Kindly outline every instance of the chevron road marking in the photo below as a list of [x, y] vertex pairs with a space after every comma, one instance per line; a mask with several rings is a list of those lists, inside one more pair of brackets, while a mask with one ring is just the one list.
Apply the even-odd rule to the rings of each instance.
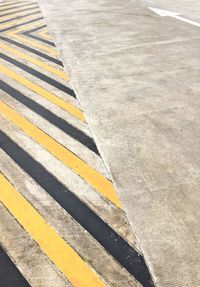
[[[29, 239], [29, 243], [24, 241], [26, 247], [31, 242], [36, 245], [41, 254], [34, 254], [35, 261], [45, 257], [46, 264], [55, 270], [55, 274], [59, 274], [67, 285], [75, 287], [128, 287], [153, 286], [151, 277], [143, 257], [135, 247], [136, 241], [119, 198], [103, 162], [75, 93], [70, 85], [69, 76], [64, 71], [61, 59], [41, 13], [37, 1], [2, 1], [0, 5], [0, 88], [1, 92], [0, 113], [0, 141], [2, 161], [0, 167], [0, 195], [1, 209], [4, 219], [0, 224], [0, 230], [6, 230], [7, 234], [15, 233], [16, 226], [20, 227], [21, 233], [25, 232]], [[48, 281], [41, 276], [52, 276], [48, 272], [44, 274], [45, 268], [37, 271], [38, 278], [34, 278], [34, 274], [27, 274], [27, 270], [32, 267], [27, 257], [25, 267], [23, 254], [17, 255], [10, 241], [0, 236], [0, 262], [4, 268], [8, 266], [11, 276], [4, 276], [4, 271], [0, 270], [0, 281], [6, 286], [14, 284], [17, 275], [20, 280], [15, 287], [35, 287], [39, 286], [50, 287], [51, 277]], [[7, 227], [6, 212], [12, 220], [12, 224]], [[52, 211], [55, 216], [51, 217], [49, 208], [57, 211]]]
[[46, 90], [38, 85], [35, 84], [29, 80], [23, 77], [16, 73], [12, 70], [2, 65], [0, 65], [0, 72], [5, 74], [17, 81], [21, 84], [34, 91], [34, 92], [47, 99], [56, 105], [60, 107], [75, 117], [82, 121], [86, 120], [85, 119], [83, 113], [78, 108], [71, 104], [64, 101], [63, 100], [52, 93]]
[[41, 36], [47, 40], [52, 40], [52, 38], [47, 29], [45, 29], [43, 30], [38, 32], [37, 34]]
[[[5, 34], [12, 38], [17, 40], [23, 43], [25, 43], [33, 47], [35, 47], [42, 50], [47, 52], [54, 56], [58, 56], [59, 55], [58, 51], [53, 48], [43, 45], [35, 41], [31, 40], [20, 34], [19, 33], [23, 32], [24, 28], [22, 28], [14, 31], [8, 32]], [[29, 29], [35, 26], [34, 23], [33, 25], [29, 25], [28, 29]], [[38, 23], [35, 24], [38, 25]]]
[[56, 68], [34, 57], [24, 53], [17, 49], [15, 49], [8, 45], [4, 44], [0, 42], [0, 48], [5, 50], [6, 51], [16, 55], [17, 56], [30, 62], [50, 72], [63, 79], [67, 81], [69, 80], [69, 76], [63, 71], [59, 70]]

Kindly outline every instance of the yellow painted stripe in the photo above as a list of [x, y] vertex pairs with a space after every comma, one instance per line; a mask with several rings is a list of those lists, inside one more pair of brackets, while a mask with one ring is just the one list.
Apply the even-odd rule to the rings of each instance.
[[15, 39], [23, 43], [30, 45], [32, 47], [37, 47], [35, 48], [40, 49], [54, 56], [58, 56], [60, 55], [58, 51], [53, 48], [49, 47], [39, 43], [39, 42], [34, 41], [29, 39], [25, 36], [20, 35], [15, 32], [7, 32], [6, 34], [10, 37]]
[[17, 25], [27, 21], [37, 19], [37, 18], [42, 16], [40, 11], [39, 10], [38, 8], [37, 11], [38, 9], [38, 13], [33, 15], [31, 15], [24, 17], [21, 19], [16, 20], [12, 21], [10, 21], [6, 23], [0, 25], [0, 29], [4, 29], [14, 26], [12, 25]]
[[35, 4], [34, 4], [31, 6], [28, 7], [33, 9], [30, 11], [17, 12], [11, 15], [4, 16], [0, 18], [0, 21], [10, 20], [16, 17], [22, 16], [27, 14], [29, 13], [33, 13], [38, 10], [39, 12], [38, 6], [37, 8]]
[[69, 76], [63, 71], [59, 70], [56, 68], [42, 61], [41, 61], [34, 57], [24, 53], [20, 51], [16, 48], [12, 48], [12, 47], [7, 45], [0, 42], [0, 48], [15, 55], [20, 58], [24, 59], [46, 70], [63, 79], [69, 81]]
[[[26, 9], [26, 6], [21, 7], [22, 5], [27, 4], [27, 5], [30, 3], [27, 2], [25, 3], [21, 3], [17, 5], [16, 4], [12, 6], [14, 7], [13, 8], [9, 10], [5, 11], [4, 10], [3, 8], [1, 9], [0, 10], [1, 11], [0, 14], [1, 15], [8, 13], [12, 13], [13, 11], [13, 13], [22, 9], [22, 8]], [[16, 8], [13, 6], [15, 6], [19, 6]], [[29, 7], [28, 5], [27, 8]]]
[[49, 33], [47, 29], [40, 31], [36, 33], [38, 35], [47, 40], [52, 40], [53, 39], [51, 35]]
[[[30, 3], [28, 2], [21, 2], [19, 3], [11, 1], [6, 2], [8, 4], [2, 7], [0, 5], [0, 11], [4, 10], [8, 8], [10, 8], [14, 6], [16, 7], [17, 6], [23, 5], [26, 4]], [[5, 4], [5, 2], [3, 3]]]
[[[7, 5], [12, 5], [17, 2], [13, 1], [8, 1], [4, 0], [6, 1], [1, 1], [0, 3], [0, 7], [9, 6]], [[20, 0], [19, 3], [21, 3]]]
[[41, 248], [52, 261], [61, 272], [66, 276], [74, 287], [107, 287], [104, 283], [98, 276], [94, 270], [90, 268], [78, 254], [70, 246], [44, 219], [33, 207], [8, 181], [0, 172], [0, 200], [3, 204], [17, 220], [30, 235], [38, 244]]
[[85, 162], [65, 147], [49, 136], [44, 132], [30, 122], [3, 102], [0, 102], [0, 112], [21, 129], [28, 135], [36, 141], [58, 159], [80, 176], [95, 189], [121, 209], [121, 204], [111, 181], [110, 181], [101, 174], [95, 170]]
[[[36, 22], [30, 23], [23, 26], [22, 26], [14, 31], [10, 32], [11, 33], [21, 33], [26, 32], [26, 31], [31, 29], [34, 28], [39, 27], [43, 25], [45, 25], [44, 20], [45, 19], [41, 19]], [[42, 13], [41, 16], [42, 18]]]
[[[36, 41], [30, 39], [22, 35], [18, 33], [20, 33], [26, 29], [27, 30], [29, 29], [28, 26], [24, 26], [23, 28], [12, 31], [6, 32], [6, 33], [8, 36], [13, 38], [23, 43], [25, 43], [31, 46], [31, 47], [35, 47], [44, 51], [51, 54], [51, 55], [55, 56], [59, 56], [59, 52], [53, 47], [46, 46]], [[30, 25], [31, 28], [40, 25], [40, 23], [35, 23], [37, 24]]]
[[52, 93], [43, 88], [27, 79], [24, 77], [16, 73], [12, 70], [2, 65], [0, 65], [0, 73], [3, 73], [15, 80], [29, 89], [33, 91], [44, 98], [68, 112], [68, 113], [82, 121], [84, 121], [85, 120], [83, 112], [75, 106], [73, 104], [66, 102]]
[[[10, 1], [2, 1], [4, 2], [0, 2], [0, 4], [3, 4], [1, 5], [0, 6], [0, 11], [4, 9], [6, 9], [13, 6], [14, 5], [16, 5], [16, 2]], [[22, 2], [21, 3], [22, 5]]]

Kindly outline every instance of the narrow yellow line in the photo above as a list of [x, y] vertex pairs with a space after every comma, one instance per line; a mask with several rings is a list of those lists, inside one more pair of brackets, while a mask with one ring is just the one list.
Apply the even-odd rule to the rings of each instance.
[[13, 48], [7, 45], [0, 42], [0, 48], [6, 51], [16, 55], [17, 56], [30, 62], [46, 70], [63, 79], [69, 81], [69, 76], [63, 71], [59, 70], [56, 68], [44, 62], [39, 60], [34, 57], [24, 53], [20, 51], [16, 48]]
[[0, 29], [5, 29], [10, 27], [14, 25], [20, 24], [29, 20], [36, 19], [40, 16], [42, 16], [40, 10], [37, 8], [38, 13], [36, 14], [27, 16], [17, 20], [11, 21], [10, 21], [7, 23], [2, 24], [0, 25]]
[[17, 12], [11, 15], [4, 16], [0, 18], [0, 21], [10, 20], [14, 18], [19, 16], [23, 16], [29, 13], [33, 13], [38, 10], [39, 11], [41, 10], [37, 9], [39, 8], [34, 6], [36, 6], [35, 4], [31, 6], [28, 7], [33, 9], [30, 11]]
[[28, 4], [28, 2], [21, 2], [19, 3], [11, 1], [9, 1], [6, 3], [8, 4], [2, 7], [0, 5], [0, 11], [7, 9], [7, 8], [11, 8], [12, 6], [16, 6], [14, 7], [26, 4]]
[[[0, 9], [1, 13], [0, 11], [0, 15], [7, 14], [8, 13], [12, 13], [13, 11], [13, 13], [20, 10], [20, 9], [24, 9], [22, 8], [26, 9], [26, 6], [22, 6], [22, 4], [30, 4], [27, 2], [25, 3], [20, 3], [17, 5], [16, 4], [12, 6], [18, 6], [17, 8], [13, 7], [12, 9], [4, 11], [4, 9]], [[29, 7], [28, 5], [27, 8]]]
[[[24, 43], [28, 44], [32, 47], [37, 47], [35, 48], [41, 49], [55, 56], [59, 56], [59, 52], [54, 48], [49, 47], [39, 43], [39, 42], [29, 39], [25, 36], [18, 34], [21, 33], [21, 32], [29, 29], [28, 26], [24, 26], [23, 28], [12, 31], [6, 32], [6, 36], [7, 35]], [[38, 24], [39, 27], [39, 23], [35, 23], [37, 24], [29, 25], [31, 28], [36, 26]]]
[[14, 5], [16, 5], [16, 2], [10, 1], [3, 1], [5, 2], [0, 2], [0, 4], [2, 4], [4, 5], [0, 5], [0, 11], [4, 9], [6, 9], [13, 6]]
[[52, 40], [53, 39], [51, 35], [49, 33], [47, 29], [40, 31], [36, 33], [38, 35], [42, 37], [47, 40]]
[[104, 283], [98, 276], [95, 271], [88, 266], [84, 261], [70, 245], [62, 238], [59, 235], [32, 206], [8, 181], [1, 173], [0, 175], [0, 200], [4, 205], [23, 227], [38, 244], [41, 248], [52, 261], [61, 272], [66, 276], [74, 287], [107, 287]]
[[[41, 19], [36, 22], [30, 23], [23, 26], [22, 26], [14, 31], [10, 32], [11, 33], [17, 33], [22, 34], [20, 33], [26, 32], [26, 31], [31, 29], [34, 28], [41, 26], [45, 24], [44, 21], [44, 19]], [[41, 15], [42, 17], [42, 14]]]
[[0, 65], [0, 73], [3, 73], [10, 77], [29, 89], [33, 91], [44, 98], [68, 112], [68, 113], [82, 121], [85, 121], [84, 115], [82, 111], [71, 103], [66, 102], [52, 93], [43, 88], [29, 80], [22, 76], [16, 73], [12, 70], [2, 65]]
[[3, 102], [0, 102], [0, 112], [5, 116], [28, 135], [36, 141], [58, 159], [80, 176], [95, 189], [121, 209], [121, 204], [113, 185], [111, 181], [110, 181], [101, 174], [95, 170], [85, 162], [74, 154], [69, 150], [65, 147], [49, 136], [44, 132], [30, 122]]
[[32, 47], [37, 47], [35, 48], [41, 49], [46, 52], [49, 53], [54, 56], [59, 56], [59, 52], [53, 48], [49, 47], [39, 43], [39, 42], [34, 41], [29, 39], [24, 36], [17, 34], [15, 33], [17, 32], [7, 32], [6, 34], [15, 39], [23, 43], [25, 43], [31, 46]]
[[13, 1], [1, 1], [0, 3], [0, 7], [4, 7], [12, 5], [17, 2]]

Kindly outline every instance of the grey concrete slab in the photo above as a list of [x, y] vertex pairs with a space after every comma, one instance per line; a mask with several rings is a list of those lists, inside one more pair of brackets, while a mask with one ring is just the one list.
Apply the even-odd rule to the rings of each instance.
[[[200, 134], [199, 100], [200, 90], [199, 80], [200, 72], [200, 29], [186, 23], [167, 17], [161, 17], [146, 8], [156, 3], [156, 7], [183, 13], [191, 19], [198, 20], [200, 13], [199, 3], [192, 1], [171, 3], [163, 0], [157, 1], [108, 1], [100, 0], [96, 1], [82, 0], [71, 1], [51, 0], [47, 2], [40, 0], [41, 7], [59, 48], [77, 94], [86, 113], [87, 119], [115, 183], [154, 279], [156, 286], [173, 287], [200, 286], [200, 274], [199, 207], [200, 150], [199, 152]], [[196, 9], [194, 14], [194, 4]]]

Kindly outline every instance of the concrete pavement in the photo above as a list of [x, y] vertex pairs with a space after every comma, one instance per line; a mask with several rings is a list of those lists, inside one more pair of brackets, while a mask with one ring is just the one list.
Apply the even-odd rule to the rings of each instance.
[[199, 100], [200, 88], [199, 84], [200, 34], [199, 28], [168, 17], [161, 17], [148, 10], [149, 5], [182, 13], [191, 20], [199, 20], [200, 11], [198, 2], [192, 1], [171, 3], [173, 1], [108, 1], [100, 0], [96, 1], [82, 0], [71, 1], [52, 0], [47, 3], [40, 0], [41, 7], [59, 48], [65, 65], [71, 77], [73, 85], [85, 111], [91, 129], [106, 165], [109, 170], [128, 216], [154, 280], [156, 286], [184, 287], [189, 286], [196, 287], [200, 285], [199, 251], [200, 247], [199, 234], [200, 230], [199, 225], [200, 218], [199, 205], [200, 155], [199, 151], [200, 135]]
[[59, 287], [63, 286], [84, 287], [118, 287], [125, 286], [137, 287], [141, 286], [150, 287], [154, 286], [151, 276], [143, 256], [107, 169], [90, 130], [83, 110], [74, 90], [71, 85], [68, 73], [64, 72], [61, 57], [36, 1], [11, 1], [0, 2], [0, 149], [0, 283], [0, 287]]

